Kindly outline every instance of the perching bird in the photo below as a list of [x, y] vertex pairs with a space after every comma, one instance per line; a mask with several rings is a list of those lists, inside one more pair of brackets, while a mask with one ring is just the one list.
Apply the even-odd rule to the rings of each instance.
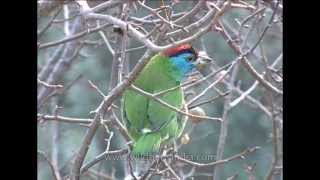
[[[132, 151], [134, 155], [145, 155], [155, 153], [159, 151], [161, 145], [166, 143], [171, 142], [180, 136], [183, 129], [182, 123], [177, 112], [174, 111], [145, 96], [139, 94], [132, 89], [128, 89], [123, 93], [122, 110], [122, 115], [127, 129], [134, 142]], [[154, 55], [133, 83], [137, 87], [149, 93], [156, 93], [170, 88], [177, 87], [186, 76], [189, 73], [194, 69], [207, 63], [212, 60], [207, 56], [202, 56], [189, 44], [184, 44], [167, 50]], [[182, 108], [184, 100], [182, 88], [177, 88], [158, 97], [167, 103], [180, 109]]]

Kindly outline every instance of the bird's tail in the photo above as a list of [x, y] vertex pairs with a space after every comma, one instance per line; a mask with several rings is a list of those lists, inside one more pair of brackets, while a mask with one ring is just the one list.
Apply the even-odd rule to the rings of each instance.
[[161, 141], [161, 137], [159, 132], [149, 132], [151, 133], [146, 133], [139, 138], [134, 145], [132, 153], [134, 154], [132, 155], [139, 156], [152, 155], [159, 152], [160, 148]]

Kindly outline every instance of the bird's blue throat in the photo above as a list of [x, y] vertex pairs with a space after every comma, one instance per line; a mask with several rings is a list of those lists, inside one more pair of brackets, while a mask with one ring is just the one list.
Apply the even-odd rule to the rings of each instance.
[[186, 75], [192, 71], [195, 67], [195, 65], [191, 62], [186, 59], [193, 54], [187, 52], [174, 56], [170, 57], [170, 61], [174, 67], [178, 72], [176, 77], [175, 77], [177, 81], [181, 81], [182, 79], [186, 77]]

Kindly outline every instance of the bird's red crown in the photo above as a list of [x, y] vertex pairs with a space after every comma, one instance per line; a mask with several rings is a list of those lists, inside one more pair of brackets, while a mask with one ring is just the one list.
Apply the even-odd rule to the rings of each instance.
[[196, 55], [197, 58], [198, 54], [196, 50], [189, 44], [183, 44], [169, 49], [168, 49], [164, 51], [163, 50], [163, 54], [169, 57], [174, 56], [181, 53], [186, 52], [190, 52]]

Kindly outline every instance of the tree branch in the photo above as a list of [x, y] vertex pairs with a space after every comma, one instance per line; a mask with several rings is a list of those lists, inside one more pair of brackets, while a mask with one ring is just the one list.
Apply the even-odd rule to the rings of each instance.
[[187, 113], [169, 104], [157, 97], [152, 94], [149, 93], [133, 85], [131, 85], [130, 88], [140, 94], [154, 100], [164, 106], [174, 111], [183, 115], [189, 116], [190, 117], [202, 119], [206, 119], [213, 120], [219, 122], [221, 121], [221, 118], [217, 118], [206, 116], [200, 116]]
[[[116, 156], [121, 156], [126, 154], [130, 151], [127, 149], [119, 149], [121, 150], [107, 151], [102, 153], [97, 156], [92, 160], [83, 165], [83, 167], [81, 167], [81, 174], [85, 173], [87, 171], [93, 166], [103, 160], [108, 159], [109, 156], [115, 156], [114, 158], [119, 158], [117, 157]], [[117, 159], [120, 160], [120, 159], [121, 158]]]
[[[253, 67], [249, 61], [246, 56], [248, 56], [255, 48], [257, 43], [244, 53], [243, 54], [240, 48], [230, 37], [225, 30], [221, 30], [223, 31], [219, 31], [227, 41], [230, 47], [232, 47], [241, 58], [241, 61], [243, 65], [248, 71], [254, 77], [267, 89], [277, 93], [278, 94], [283, 94], [283, 92], [275, 87], [269, 82], [264, 79], [263, 78]], [[259, 42], [262, 40], [261, 35], [258, 41]], [[219, 24], [223, 29], [223, 26], [220, 22]]]
[[60, 180], [59, 172], [57, 171], [59, 171], [54, 165], [48, 157], [43, 151], [38, 150], [37, 153], [39, 155], [40, 155], [47, 161], [52, 172], [53, 178], [56, 180]]
[[96, 114], [86, 134], [75, 159], [73, 163], [73, 165], [71, 169], [71, 180], [79, 180], [80, 174], [80, 168], [86, 155], [94, 135], [99, 125], [100, 116], [103, 115], [115, 99], [119, 97], [123, 92], [134, 80], [143, 68], [147, 63], [153, 54], [151, 51], [147, 50], [143, 57], [141, 58], [127, 78], [126, 78], [118, 85], [109, 92], [109, 93], [100, 104], [96, 111]]
[[90, 29], [85, 30], [76, 34], [73, 34], [62, 39], [51, 42], [45, 43], [39, 45], [38, 48], [41, 49], [52, 47], [57, 45], [66, 43], [73, 40], [78, 39], [89, 34], [91, 34], [100, 31], [100, 30], [108, 27], [112, 27], [110, 26], [112, 25], [107, 23], [100, 26]]
[[212, 166], [216, 166], [215, 165], [227, 163], [233, 160], [238, 159], [244, 159], [247, 154], [250, 153], [254, 152], [259, 149], [261, 148], [257, 146], [252, 148], [247, 149], [244, 151], [238, 154], [225, 159], [212, 162], [208, 163], [199, 163], [191, 161], [187, 159], [181, 157], [177, 155], [175, 156], [178, 161], [188, 164], [197, 168]]
[[90, 124], [92, 121], [92, 119], [76, 118], [67, 117], [61, 116], [48, 115], [40, 114], [38, 112], [37, 117], [38, 117], [38, 121], [40, 121], [40, 122], [44, 120], [45, 121], [55, 121], [69, 123], [73, 123], [86, 124]]
[[83, 12], [83, 14], [86, 18], [91, 19], [100, 19], [105, 20], [112, 24], [119, 26], [122, 29], [126, 29], [128, 34], [129, 35], [139, 41], [146, 45], [151, 51], [156, 52], [162, 51], [169, 48], [185, 43], [187, 43], [199, 37], [211, 29], [212, 26], [216, 23], [218, 19], [224, 12], [229, 4], [229, 0], [227, 4], [226, 2], [221, 9], [221, 11], [218, 11], [215, 15], [210, 23], [206, 27], [202, 28], [200, 28], [198, 32], [186, 38], [170, 44], [162, 46], [159, 46], [155, 44], [145, 37], [146, 36], [137, 30], [131, 25], [119, 19], [113, 17], [109, 15], [105, 15], [93, 13], [92, 9], [88, 9]]

